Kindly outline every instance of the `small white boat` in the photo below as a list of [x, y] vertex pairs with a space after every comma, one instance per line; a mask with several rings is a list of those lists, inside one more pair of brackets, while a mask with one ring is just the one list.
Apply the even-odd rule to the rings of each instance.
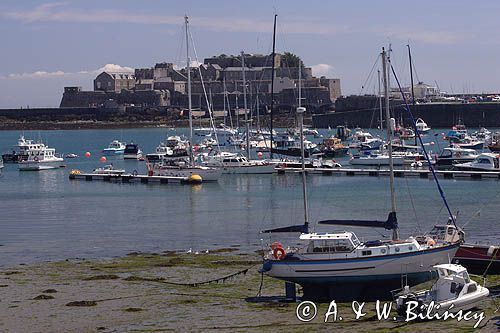
[[431, 129], [425, 122], [422, 118], [418, 118], [416, 121], [416, 128], [420, 134], [427, 134]]
[[106, 165], [103, 167], [94, 169], [92, 173], [94, 174], [103, 175], [114, 175], [116, 176], [121, 175], [125, 173], [125, 170], [121, 169], [114, 169], [113, 165], [111, 163], [110, 165]]
[[123, 154], [125, 150], [126, 147], [125, 144], [117, 140], [113, 140], [108, 146], [107, 148], [103, 150], [103, 154], [108, 155], [114, 155]]
[[131, 143], [126, 145], [124, 150], [123, 157], [125, 159], [134, 159], [138, 160], [142, 158], [142, 152], [139, 148], [137, 144], [133, 143]]
[[78, 158], [78, 155], [73, 153], [68, 153], [70, 154], [66, 154], [65, 157], [66, 158], [71, 158], [69, 159], [74, 158]]
[[28, 145], [28, 149], [24, 152], [28, 155], [22, 157], [18, 162], [18, 166], [20, 171], [36, 171], [59, 168], [64, 166], [64, 159], [57, 155], [54, 148], [50, 148], [46, 146], [42, 143], [36, 143], [30, 142]]
[[221, 168], [224, 174], [272, 174], [276, 165], [265, 160], [248, 160], [246, 157], [236, 153], [226, 152], [222, 152], [212, 155], [202, 155], [203, 164], [209, 167]]
[[490, 153], [482, 153], [470, 162], [456, 164], [452, 167], [457, 170], [468, 171], [500, 171], [500, 159], [498, 154]]
[[[442, 314], [447, 311], [450, 313], [455, 313], [461, 310], [469, 310], [479, 305], [489, 294], [489, 290], [470, 279], [469, 275], [465, 267], [455, 264], [442, 264], [433, 266], [438, 273], [439, 278], [430, 290], [411, 292], [409, 288], [405, 287], [402, 295], [399, 296], [396, 301], [397, 310], [400, 315], [405, 315], [409, 307], [413, 308], [412, 312], [419, 312], [433, 314], [437, 313]], [[413, 305], [409, 304], [410, 301], [416, 302]], [[432, 306], [430, 302], [434, 302]]]
[[209, 167], [208, 166], [192, 165], [184, 161], [166, 160], [162, 160], [161, 162], [152, 164], [148, 163], [147, 165], [148, 171], [148, 176], [160, 176], [179, 177], [188, 178], [193, 175], [197, 175], [201, 177], [203, 182], [212, 181], [218, 181], [222, 173], [222, 169]]
[[[376, 166], [389, 165], [389, 155], [385, 153], [378, 154], [376, 153], [370, 153], [372, 154], [362, 156], [360, 155], [353, 156], [348, 162], [352, 165], [367, 165]], [[400, 156], [396, 156], [393, 153], [393, 165], [403, 166], [404, 162], [404, 158]]]

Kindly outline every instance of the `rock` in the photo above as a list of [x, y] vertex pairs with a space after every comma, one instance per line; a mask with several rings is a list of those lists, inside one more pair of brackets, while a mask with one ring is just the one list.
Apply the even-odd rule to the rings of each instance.
[[85, 301], [75, 301], [67, 303], [66, 306], [79, 306], [83, 307], [94, 306], [98, 305], [96, 301], [87, 301], [83, 300]]
[[45, 293], [57, 293], [57, 290], [53, 289], [47, 289], [41, 292]]
[[84, 279], [85, 281], [100, 280], [110, 280], [119, 279], [119, 276], [112, 274], [107, 274], [103, 275], [98, 275], [89, 277]]
[[39, 295], [32, 299], [35, 300], [41, 300], [54, 299], [54, 297], [50, 295], [46, 295], [40, 294], [42, 295]]

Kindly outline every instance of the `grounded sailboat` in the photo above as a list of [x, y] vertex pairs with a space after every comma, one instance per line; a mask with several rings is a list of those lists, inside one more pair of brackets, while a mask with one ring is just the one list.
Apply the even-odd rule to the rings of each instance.
[[[330, 225], [350, 225], [383, 228], [394, 231], [392, 239], [361, 242], [354, 233], [348, 231], [329, 233], [309, 232], [309, 224], [304, 162], [302, 166], [302, 177], [304, 200], [304, 224], [273, 229], [262, 231], [267, 233], [288, 232], [300, 232], [300, 241], [306, 243], [301, 247], [286, 250], [280, 243], [273, 243], [270, 251], [265, 258], [261, 271], [272, 277], [301, 285], [303, 289], [303, 298], [324, 301], [336, 300], [341, 301], [387, 299], [392, 299], [391, 290], [400, 288], [402, 279], [410, 286], [429, 280], [434, 276], [430, 273], [435, 265], [448, 262], [455, 254], [463, 238], [463, 232], [454, 224], [451, 231], [456, 234], [454, 242], [438, 241], [430, 238], [419, 241], [415, 238], [399, 239], [394, 188], [394, 177], [391, 136], [391, 126], [387, 127], [389, 164], [390, 168], [391, 210], [386, 221], [332, 220], [320, 221], [319, 224]], [[386, 105], [386, 119], [389, 119], [388, 73], [386, 52], [382, 50], [382, 56]], [[303, 139], [302, 125], [304, 108], [298, 107], [297, 112]], [[423, 148], [429, 167], [432, 168], [427, 152]], [[445, 200], [444, 200], [453, 222], [456, 222]]]

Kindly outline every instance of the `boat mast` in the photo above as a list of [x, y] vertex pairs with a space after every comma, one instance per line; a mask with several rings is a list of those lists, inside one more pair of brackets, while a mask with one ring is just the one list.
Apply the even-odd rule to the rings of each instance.
[[304, 223], [306, 227], [306, 231], [308, 228], [308, 212], [307, 189], [306, 181], [305, 164], [304, 141], [303, 132], [303, 116], [307, 108], [301, 107], [301, 98], [302, 100], [301, 91], [301, 65], [299, 62], [299, 68], [298, 91], [298, 100], [297, 115], [297, 119], [299, 124], [300, 136], [301, 158], [302, 187], [303, 192], [304, 214]]
[[242, 69], [243, 89], [244, 105], [245, 119], [246, 141], [246, 154], [247, 160], [250, 160], [250, 142], [249, 123], [247, 106], [246, 85], [245, 68], [244, 55], [244, 51], [241, 51], [241, 61]]
[[270, 157], [272, 160], [273, 156], [273, 126], [274, 92], [274, 86], [275, 64], [275, 44], [276, 30], [276, 26], [277, 14], [275, 14], [274, 19], [273, 34], [272, 61], [271, 82], [271, 100], [270, 121]]
[[[408, 49], [409, 63], [411, 86], [411, 95], [412, 99], [413, 111], [415, 111], [415, 102], [414, 89], [413, 72], [412, 59], [410, 46], [409, 44], [407, 45]], [[417, 134], [416, 132], [415, 135], [415, 146], [417, 146]], [[418, 130], [415, 125], [414, 127], [415, 132], [419, 131]]]
[[188, 101], [189, 123], [190, 130], [189, 145], [189, 154], [190, 164], [193, 165], [194, 163], [193, 150], [192, 146], [193, 140], [193, 133], [192, 114], [192, 110], [191, 87], [191, 78], [190, 67], [189, 48], [189, 44], [188, 21], [188, 17], [186, 14], [185, 19], [186, 44], [186, 54], [187, 72], [188, 94]]
[[378, 88], [379, 104], [380, 122], [380, 130], [384, 129], [383, 128], [383, 109], [382, 102], [381, 85], [380, 70], [377, 70], [378, 76]]
[[[384, 48], [382, 48], [382, 62], [384, 82], [384, 91], [386, 108], [385, 112], [386, 118], [386, 123], [388, 152], [389, 158], [390, 180], [391, 204], [391, 213], [396, 214], [396, 206], [394, 186], [394, 168], [392, 152], [392, 134], [391, 136], [392, 128], [392, 123], [390, 120], [390, 112], [389, 89], [389, 81], [388, 79], [389, 75], [387, 66], [388, 62], [387, 55]], [[392, 238], [395, 240], [399, 238], [398, 231], [397, 227], [393, 231]]]

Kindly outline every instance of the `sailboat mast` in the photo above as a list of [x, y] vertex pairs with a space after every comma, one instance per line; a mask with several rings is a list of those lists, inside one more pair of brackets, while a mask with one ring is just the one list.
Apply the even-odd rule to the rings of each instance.
[[381, 85], [380, 70], [377, 70], [378, 78], [378, 90], [379, 104], [380, 122], [380, 130], [384, 129], [383, 128], [383, 109], [382, 102]]
[[249, 161], [250, 158], [250, 142], [249, 123], [247, 105], [246, 87], [245, 66], [244, 55], [244, 51], [241, 51], [242, 76], [243, 82], [243, 89], [244, 105], [245, 119], [246, 141], [246, 156]]
[[274, 19], [273, 34], [272, 61], [271, 82], [271, 100], [270, 121], [270, 154], [271, 160], [273, 157], [273, 122], [274, 100], [274, 86], [275, 64], [275, 44], [276, 30], [276, 26], [277, 14], [275, 14]]
[[190, 63], [189, 52], [189, 44], [188, 21], [188, 17], [186, 14], [185, 19], [186, 45], [186, 56], [187, 72], [188, 94], [188, 102], [189, 124], [190, 129], [189, 136], [189, 154], [190, 164], [192, 165], [194, 164], [193, 149], [192, 147], [193, 143], [193, 133], [192, 114], [191, 83]]
[[[382, 62], [384, 82], [384, 91], [386, 108], [385, 112], [386, 118], [386, 123], [388, 152], [389, 158], [390, 180], [391, 204], [391, 212], [395, 214], [396, 212], [396, 206], [394, 184], [394, 168], [392, 152], [392, 123], [390, 120], [390, 112], [389, 89], [389, 81], [388, 79], [389, 75], [387, 66], [388, 62], [387, 55], [384, 48], [382, 50]], [[393, 239], [398, 239], [399, 237], [397, 228], [393, 230]]]
[[[410, 46], [408, 43], [407, 48], [408, 46], [409, 65], [411, 85], [411, 93], [413, 109], [413, 112], [415, 112], [415, 102], [414, 89], [413, 72], [412, 59]], [[416, 147], [417, 145], [417, 134], [416, 132], [415, 135], [415, 141], [414, 143]], [[416, 125], [414, 125], [415, 129], [414, 127], [415, 132], [419, 131], [418, 130], [416, 127]]]
[[306, 110], [304, 107], [301, 107], [301, 98], [302, 100], [301, 91], [301, 65], [299, 62], [299, 68], [298, 91], [298, 99], [297, 116], [299, 125], [300, 135], [301, 159], [301, 164], [302, 182], [304, 210], [304, 219], [305, 225], [308, 225], [308, 211], [307, 190], [306, 178], [305, 167], [305, 156], [304, 147], [303, 124], [303, 116]]

